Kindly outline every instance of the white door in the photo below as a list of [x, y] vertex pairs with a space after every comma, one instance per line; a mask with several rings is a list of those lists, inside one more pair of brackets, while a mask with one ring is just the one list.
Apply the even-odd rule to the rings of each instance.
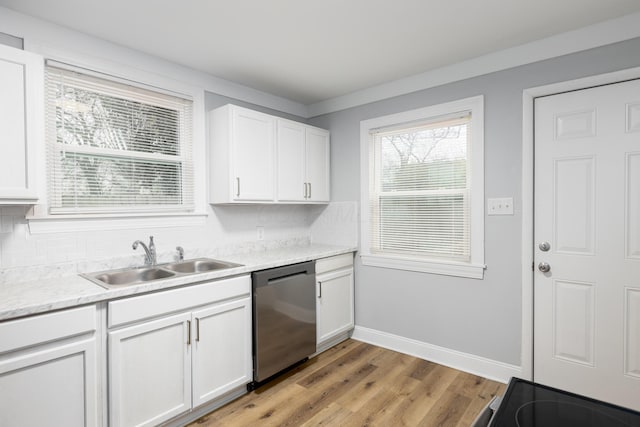
[[279, 201], [304, 201], [306, 196], [305, 192], [306, 188], [305, 175], [305, 126], [293, 122], [278, 120], [277, 153], [278, 159], [277, 172], [277, 189]]
[[16, 356], [0, 362], [0, 426], [60, 426], [77, 427], [98, 425], [96, 406], [97, 396], [95, 352], [95, 338], [51, 347], [36, 347], [26, 352], [16, 352]]
[[193, 407], [198, 406], [233, 389], [251, 382], [252, 378], [251, 315], [251, 298], [246, 298], [241, 300], [212, 306], [193, 313], [194, 334], [193, 349]]
[[307, 193], [307, 199], [311, 201], [330, 201], [329, 165], [330, 159], [330, 139], [329, 132], [320, 129], [306, 128], [306, 148], [305, 153], [306, 173], [308, 186]]
[[188, 312], [109, 332], [109, 410], [111, 426], [154, 426], [181, 413], [191, 409], [191, 370], [190, 331], [191, 313]]
[[3, 152], [0, 156], [0, 203], [32, 203], [37, 200], [35, 168], [35, 156], [36, 146], [43, 137], [44, 117], [44, 61], [41, 56], [6, 46], [0, 45], [0, 106], [0, 148]]
[[640, 411], [640, 81], [636, 80], [540, 98], [535, 101], [535, 142], [534, 379], [538, 382], [635, 409]]
[[338, 270], [323, 274], [317, 276], [317, 301], [316, 305], [317, 313], [317, 343], [320, 344], [334, 337], [352, 329], [354, 326], [354, 281], [353, 268], [349, 268]]
[[242, 108], [234, 107], [233, 114], [233, 158], [234, 200], [274, 200], [274, 166], [275, 120], [272, 116]]

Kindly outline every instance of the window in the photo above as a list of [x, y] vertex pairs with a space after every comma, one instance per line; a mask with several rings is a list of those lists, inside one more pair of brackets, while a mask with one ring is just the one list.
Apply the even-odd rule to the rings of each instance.
[[468, 99], [365, 121], [361, 123], [363, 158], [363, 197], [362, 203], [363, 227], [362, 264], [467, 277], [483, 278], [483, 127], [482, 96]]
[[179, 212], [192, 212], [194, 207], [193, 163], [192, 154], [192, 101], [175, 95], [114, 80], [90, 72], [86, 73], [48, 64], [46, 70], [46, 90], [48, 215], [74, 215]]

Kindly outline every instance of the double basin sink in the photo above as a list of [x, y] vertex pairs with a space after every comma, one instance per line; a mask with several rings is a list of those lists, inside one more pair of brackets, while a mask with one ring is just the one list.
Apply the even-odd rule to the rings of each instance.
[[82, 274], [82, 276], [103, 287], [110, 289], [131, 285], [146, 283], [156, 280], [165, 279], [199, 273], [209, 272], [243, 266], [240, 264], [233, 263], [207, 258], [194, 259], [152, 266], [148, 266], [136, 268], [130, 268]]

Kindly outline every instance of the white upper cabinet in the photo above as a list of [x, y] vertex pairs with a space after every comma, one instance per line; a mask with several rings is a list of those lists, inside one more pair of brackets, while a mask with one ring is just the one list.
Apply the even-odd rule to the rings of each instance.
[[272, 202], [275, 198], [274, 178], [276, 121], [272, 116], [233, 105], [226, 105], [210, 112], [210, 135], [211, 195], [210, 199], [212, 203]]
[[329, 132], [325, 130], [311, 127], [293, 121], [278, 119], [277, 148], [278, 155], [277, 176], [277, 200], [283, 202], [329, 202]]
[[283, 120], [278, 120], [278, 141], [277, 145], [278, 155], [277, 179], [278, 189], [278, 200], [283, 201], [304, 201], [306, 192], [305, 157], [305, 126], [299, 123]]
[[211, 111], [209, 118], [211, 185], [210, 203], [232, 203], [329, 203], [329, 132], [299, 123], [229, 104]]
[[312, 202], [330, 202], [330, 165], [330, 136], [328, 131], [322, 129], [307, 127], [306, 132], [305, 157], [307, 190], [306, 199]]
[[41, 56], [15, 48], [0, 45], [0, 141], [2, 153], [0, 157], [0, 204], [35, 204], [38, 199], [35, 171], [36, 147], [44, 136], [44, 62]]

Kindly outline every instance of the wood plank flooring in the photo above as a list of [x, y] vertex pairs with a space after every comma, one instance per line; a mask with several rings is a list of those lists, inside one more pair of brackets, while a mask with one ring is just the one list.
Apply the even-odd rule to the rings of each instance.
[[406, 355], [357, 341], [347, 340], [303, 364], [290, 372], [192, 423], [189, 427], [230, 426], [354, 426], [391, 426], [468, 427], [479, 412], [495, 394], [503, 394], [505, 385]]

